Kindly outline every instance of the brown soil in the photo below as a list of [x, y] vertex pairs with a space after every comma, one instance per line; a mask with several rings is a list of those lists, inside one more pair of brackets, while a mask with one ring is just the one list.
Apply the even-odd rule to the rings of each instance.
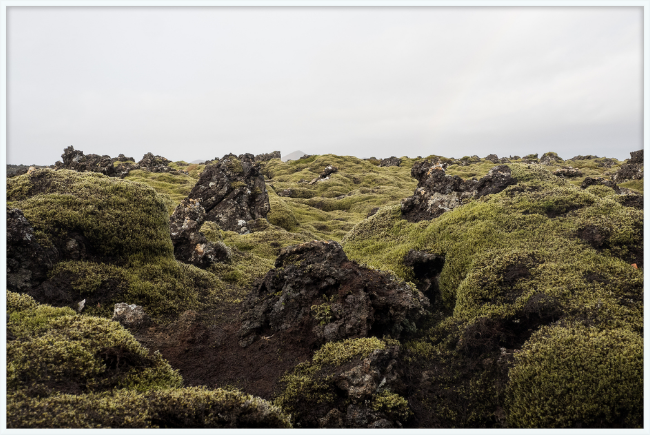
[[267, 399], [271, 399], [282, 391], [278, 381], [286, 372], [291, 371], [298, 363], [309, 360], [311, 352], [294, 337], [295, 331], [282, 331], [257, 341], [245, 348], [239, 347], [239, 304], [222, 314], [223, 320], [217, 324], [210, 325], [203, 319], [198, 319], [196, 313], [189, 311], [184, 313], [175, 323], [168, 325], [155, 325], [145, 330], [133, 332], [137, 339], [152, 351], [158, 350], [162, 355], [183, 377], [185, 386], [206, 386], [212, 388], [235, 387], [247, 393]]

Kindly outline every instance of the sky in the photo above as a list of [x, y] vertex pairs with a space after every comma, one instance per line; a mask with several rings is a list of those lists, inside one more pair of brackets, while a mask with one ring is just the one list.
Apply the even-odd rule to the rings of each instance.
[[643, 148], [643, 19], [641, 7], [524, 8], [466, 7], [370, 8], [248, 8], [242, 7], [174, 8], [10, 7], [8, 11], [7, 94], [7, 163], [49, 165], [60, 159], [64, 148], [70, 145], [87, 153], [115, 156], [121, 153], [139, 160], [148, 152], [177, 160], [209, 159], [227, 154], [303, 151], [308, 154], [329, 153], [362, 157], [416, 156], [517, 155], [554, 151], [564, 158], [589, 154], [626, 159], [631, 151]]

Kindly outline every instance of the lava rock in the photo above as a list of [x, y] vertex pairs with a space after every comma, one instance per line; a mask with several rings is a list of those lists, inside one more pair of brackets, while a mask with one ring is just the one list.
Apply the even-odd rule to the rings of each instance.
[[21, 210], [13, 208], [7, 208], [7, 284], [7, 290], [23, 293], [38, 285], [47, 279], [47, 274], [60, 259], [56, 248], [52, 247], [47, 248], [42, 246], [37, 242], [32, 225], [25, 217]]
[[403, 216], [410, 222], [417, 222], [435, 218], [455, 208], [472, 199], [500, 192], [510, 185], [516, 184], [516, 180], [512, 178], [510, 168], [504, 165], [494, 166], [487, 175], [479, 180], [464, 180], [457, 176], [447, 176], [444, 169], [440, 165], [432, 164], [429, 160], [413, 164], [411, 175], [419, 181], [413, 196], [403, 200], [401, 206]]
[[417, 288], [428, 297], [432, 303], [441, 301], [441, 297], [439, 289], [439, 277], [445, 262], [445, 256], [423, 251], [409, 250], [404, 259], [404, 264], [413, 269], [414, 275], [418, 282]]
[[260, 172], [260, 164], [255, 162], [252, 154], [243, 154], [238, 157], [229, 153], [216, 163], [206, 166], [195, 186], [187, 197], [191, 199], [199, 199], [206, 212], [206, 220], [215, 222], [224, 230], [235, 231], [241, 234], [248, 233], [247, 221], [266, 217], [270, 209], [268, 194], [263, 176]]
[[539, 163], [543, 165], [553, 165], [563, 163], [564, 160], [557, 155], [556, 153], [552, 152], [548, 152], [544, 154], [543, 154], [541, 158], [539, 159]]
[[586, 177], [581, 184], [581, 189], [585, 189], [590, 186], [595, 185], [603, 185], [615, 189], [616, 193], [620, 193], [620, 189], [615, 182], [599, 177], [598, 178]]
[[616, 173], [613, 177], [613, 180], [618, 183], [628, 180], [637, 180], [643, 178], [643, 150], [638, 150], [640, 151], [631, 152], [631, 157]]
[[116, 303], [114, 309], [114, 313], [111, 320], [118, 322], [128, 329], [135, 329], [147, 326], [151, 323], [149, 316], [144, 311], [143, 307], [134, 304], [130, 305], [126, 303]]
[[394, 156], [381, 160], [379, 166], [381, 167], [400, 166], [402, 161], [401, 160], [401, 159]]
[[500, 161], [497, 155], [495, 154], [490, 154], [484, 159], [496, 164], [500, 163]]
[[56, 169], [65, 169], [74, 170], [78, 172], [97, 172], [109, 176], [116, 176], [117, 171], [114, 165], [116, 158], [112, 159], [107, 155], [102, 156], [95, 154], [84, 155], [83, 151], [77, 149], [76, 151], [72, 145], [64, 149], [64, 152], [61, 157], [63, 161], [58, 161], [54, 164]]
[[570, 178], [579, 177], [583, 175], [581, 171], [578, 169], [568, 166], [569, 167], [564, 167], [560, 168], [553, 172], [554, 175], [565, 178]]
[[176, 208], [170, 219], [170, 233], [174, 248], [174, 254], [177, 260], [192, 264], [204, 268], [216, 262], [226, 262], [230, 260], [231, 254], [230, 249], [221, 242], [215, 243], [209, 242], [203, 233], [199, 231], [205, 219], [206, 214], [205, 209], [201, 206], [200, 201], [186, 198]]
[[352, 338], [389, 335], [397, 338], [405, 328], [412, 328], [414, 323], [423, 313], [423, 308], [429, 305], [428, 301], [421, 293], [386, 273], [362, 267], [348, 260], [341, 246], [333, 241], [313, 241], [283, 248], [275, 263], [275, 268], [268, 272], [261, 283], [251, 292], [243, 310], [240, 334], [240, 345], [245, 348], [261, 335], [270, 335], [278, 331], [292, 331], [289, 337], [304, 342], [306, 346], [315, 346], [326, 342]]
[[312, 185], [320, 181], [328, 180], [330, 175], [338, 171], [338, 168], [331, 165], [328, 165], [322, 172], [319, 176], [313, 179], [309, 184]]

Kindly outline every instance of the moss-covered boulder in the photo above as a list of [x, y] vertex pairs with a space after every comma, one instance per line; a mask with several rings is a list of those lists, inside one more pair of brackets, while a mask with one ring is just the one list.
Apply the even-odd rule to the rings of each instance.
[[311, 361], [299, 364], [294, 370], [283, 378], [284, 389], [274, 402], [292, 414], [295, 427], [320, 427], [377, 428], [400, 427], [412, 416], [407, 400], [392, 390], [400, 385], [399, 377], [396, 366], [399, 350], [398, 341], [392, 340], [384, 341], [373, 337], [371, 338], [350, 339], [339, 342], [327, 343], [315, 353]]

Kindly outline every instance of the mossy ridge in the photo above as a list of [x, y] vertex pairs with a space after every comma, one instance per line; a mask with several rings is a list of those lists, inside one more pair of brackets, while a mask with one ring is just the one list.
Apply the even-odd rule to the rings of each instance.
[[[124, 179], [129, 181], [141, 183], [155, 189], [158, 194], [163, 198], [168, 214], [171, 215], [176, 207], [183, 199], [187, 197], [194, 186], [198, 178], [191, 175], [182, 174], [158, 173], [142, 170], [132, 170]], [[181, 169], [182, 167], [172, 164], [170, 166], [174, 165], [175, 168]]]
[[557, 325], [540, 329], [519, 352], [515, 354], [516, 364], [509, 374], [508, 395], [508, 424], [513, 427], [643, 427], [643, 337], [626, 329], [601, 330], [576, 324], [564, 326]]
[[173, 248], [168, 233], [168, 217], [163, 200], [153, 189], [143, 185], [94, 173], [80, 173], [73, 171], [43, 169], [7, 180], [7, 205], [21, 209], [36, 231], [61, 238], [72, 232], [78, 232], [88, 239], [100, 255], [121, 259], [133, 256], [173, 256]]
[[266, 427], [291, 428], [289, 417], [282, 410], [262, 399], [236, 391], [219, 389], [209, 390], [203, 387], [187, 387], [145, 392], [138, 392], [124, 389], [109, 392], [80, 395], [63, 394], [42, 399], [28, 397], [18, 394], [8, 396], [7, 425], [11, 428], [71, 427], [76, 428], [163, 428], [167, 427], [184, 428], [217, 428], [221, 427], [254, 428]]
[[[60, 388], [82, 392], [101, 391], [118, 387], [126, 387], [133, 390], [143, 391], [181, 386], [183, 378], [158, 354], [150, 355], [148, 350], [142, 347], [133, 336], [118, 323], [102, 318], [76, 314], [68, 308], [58, 308], [36, 303], [30, 296], [7, 292], [8, 310], [8, 331], [13, 337], [7, 344], [7, 388], [10, 393], [21, 391], [38, 396], [48, 396]], [[119, 356], [123, 359], [120, 366]]]
[[[454, 313], [429, 330], [424, 337], [405, 344], [412, 364], [436, 374], [430, 382], [437, 387], [425, 394], [436, 396], [420, 398], [422, 406], [435, 415], [442, 427], [488, 427], [506, 424], [503, 408], [508, 362], [499, 352], [502, 339], [512, 341], [505, 346], [521, 346], [531, 332], [518, 337], [500, 337], [500, 326], [528, 322], [534, 330], [540, 326], [526, 317], [538, 315], [542, 324], [560, 318], [593, 326], [596, 331], [622, 330], [629, 334], [641, 334], [643, 329], [643, 274], [621, 259], [627, 246], [639, 240], [643, 217], [643, 212], [618, 205], [613, 196], [601, 189], [583, 191], [540, 166], [511, 164], [519, 183], [500, 193], [468, 203], [433, 220], [412, 224], [402, 219], [399, 206], [386, 207], [356, 226], [343, 240], [343, 246], [349, 258], [380, 269], [393, 271], [402, 279], [411, 279], [413, 273], [403, 265], [403, 258], [410, 248], [444, 254], [446, 259], [439, 281], [445, 303]], [[600, 228], [608, 235], [607, 247], [597, 250], [578, 238], [578, 230], [589, 225]], [[527, 271], [517, 281], [505, 283], [504, 277], [508, 267], [524, 264]], [[481, 346], [471, 347], [471, 330], [496, 334]], [[463, 400], [451, 400], [451, 395]]]

